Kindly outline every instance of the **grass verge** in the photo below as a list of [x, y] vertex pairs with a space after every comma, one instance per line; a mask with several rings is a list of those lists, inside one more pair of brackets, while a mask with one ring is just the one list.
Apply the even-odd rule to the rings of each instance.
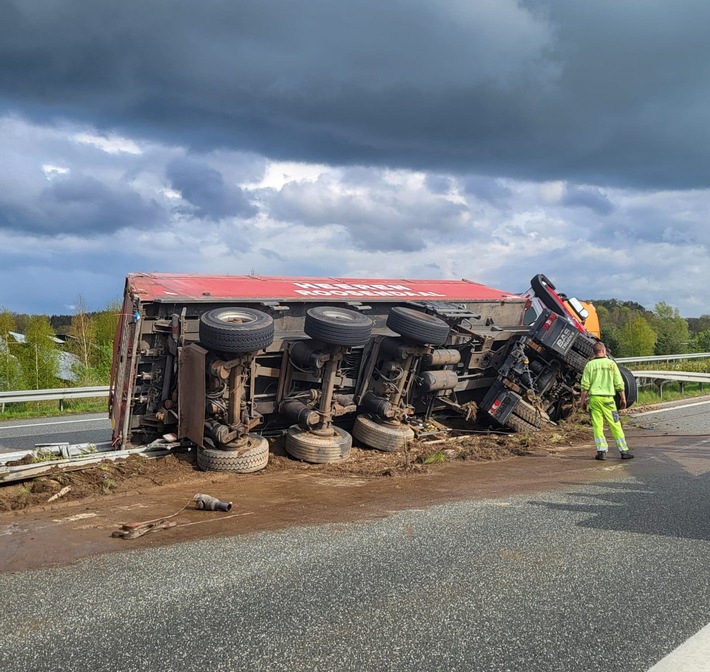
[[696, 383], [684, 383], [682, 393], [680, 383], [675, 382], [664, 385], [660, 396], [657, 388], [651, 387], [639, 389], [637, 405], [646, 405], [655, 403], [671, 401], [703, 396], [710, 394], [710, 390], [707, 385]]
[[60, 410], [58, 401], [47, 401], [15, 403], [6, 405], [4, 412], [0, 412], [0, 421], [4, 420], [23, 419], [97, 413], [108, 413], [106, 396], [98, 398], [72, 399], [64, 400], [64, 410]]

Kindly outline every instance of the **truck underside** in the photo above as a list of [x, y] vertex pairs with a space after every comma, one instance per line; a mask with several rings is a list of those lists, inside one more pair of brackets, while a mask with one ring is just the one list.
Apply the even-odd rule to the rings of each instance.
[[[464, 281], [361, 280], [136, 274], [128, 276], [115, 344], [110, 403], [114, 445], [127, 448], [163, 440], [196, 444], [201, 468], [254, 471], [265, 466], [269, 448], [264, 435], [286, 433], [286, 450], [294, 457], [315, 463], [347, 458], [354, 436], [360, 445], [386, 451], [398, 449], [435, 422], [507, 427], [516, 431], [536, 431], [546, 423], [558, 421], [570, 412], [581, 373], [596, 340], [570, 315], [545, 302]], [[537, 304], [529, 324], [524, 319]]]

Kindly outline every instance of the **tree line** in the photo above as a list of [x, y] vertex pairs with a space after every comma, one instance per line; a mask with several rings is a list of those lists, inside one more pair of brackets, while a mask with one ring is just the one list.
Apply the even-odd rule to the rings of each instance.
[[592, 300], [599, 316], [602, 340], [613, 355], [617, 357], [682, 354], [696, 352], [710, 352], [710, 313], [697, 318], [682, 318], [677, 308], [663, 302], [657, 303], [651, 312], [636, 302], [612, 300]]
[[[113, 340], [121, 308], [120, 302], [113, 301], [101, 311], [89, 312], [84, 301], [80, 296], [73, 316], [26, 315], [13, 313], [4, 308], [0, 309], [0, 390], [45, 389], [68, 386], [80, 387], [105, 385], [109, 383], [113, 351]], [[10, 332], [22, 334], [24, 338], [18, 341]]]

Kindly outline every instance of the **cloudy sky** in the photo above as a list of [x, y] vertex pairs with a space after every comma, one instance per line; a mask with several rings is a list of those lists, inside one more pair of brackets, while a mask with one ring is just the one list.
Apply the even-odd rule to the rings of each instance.
[[544, 272], [562, 290], [579, 297], [632, 299], [649, 308], [665, 300], [687, 317], [709, 313], [710, 179], [710, 2], [697, 0], [213, 0], [0, 0], [0, 306], [20, 313], [67, 313], [81, 296], [93, 310], [120, 296], [126, 272], [163, 272], [413, 278], [466, 278], [511, 291], [525, 291], [533, 274]]

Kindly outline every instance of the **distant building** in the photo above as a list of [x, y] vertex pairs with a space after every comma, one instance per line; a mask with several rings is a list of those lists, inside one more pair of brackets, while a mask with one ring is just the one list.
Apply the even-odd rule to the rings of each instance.
[[[60, 349], [57, 350], [58, 356], [58, 380], [68, 383], [76, 382], [77, 378], [73, 368], [80, 363], [80, 359], [74, 354]], [[7, 332], [17, 344], [26, 344], [26, 335], [15, 332]], [[55, 336], [48, 336], [55, 344], [62, 346], [66, 344], [66, 340]], [[2, 337], [0, 337], [0, 350], [3, 349], [4, 343]]]

